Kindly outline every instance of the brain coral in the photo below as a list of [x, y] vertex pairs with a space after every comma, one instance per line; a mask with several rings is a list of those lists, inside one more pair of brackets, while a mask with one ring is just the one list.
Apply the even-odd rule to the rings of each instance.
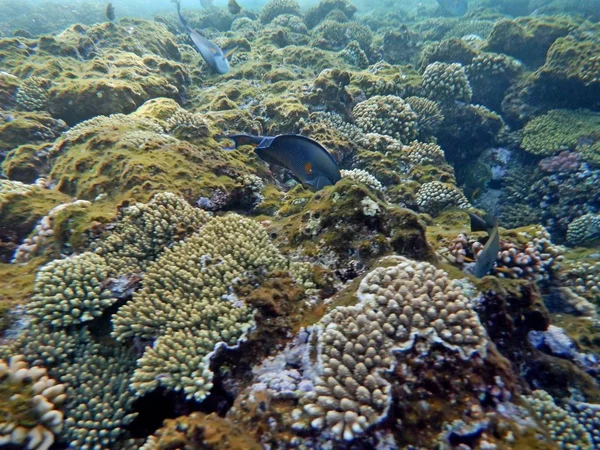
[[152, 347], [147, 348], [134, 374], [133, 387], [140, 395], [161, 385], [174, 390], [183, 390], [186, 395], [202, 401], [212, 386], [212, 374], [209, 367], [211, 355], [221, 345], [235, 345], [253, 325], [253, 312], [241, 302], [237, 301], [230, 288], [241, 277], [281, 268], [284, 261], [260, 224], [235, 214], [213, 219], [185, 242], [168, 249], [155, 263], [150, 265], [144, 279], [144, 287], [134, 294], [133, 300], [121, 308], [113, 318], [114, 336], [120, 341], [134, 337], [157, 339]]
[[14, 446], [35, 450], [47, 450], [54, 443], [55, 433], [62, 431], [63, 423], [63, 414], [54, 407], [63, 403], [66, 399], [65, 386], [48, 377], [45, 369], [37, 366], [29, 367], [23, 355], [15, 355], [7, 362], [0, 359], [0, 415], [2, 422], [0, 426], [0, 446]]
[[366, 133], [375, 133], [388, 135], [405, 143], [412, 142], [417, 136], [417, 116], [413, 111], [408, 103], [399, 97], [391, 95], [381, 96], [377, 95], [359, 103], [353, 108], [352, 113], [357, 125]]
[[302, 398], [303, 411], [312, 418], [310, 424], [313, 429], [326, 429], [333, 437], [349, 441], [386, 416], [391, 400], [389, 383], [381, 376], [383, 371], [393, 368], [396, 356], [413, 348], [418, 340], [425, 342], [420, 352], [425, 353], [431, 345], [441, 345], [466, 360], [476, 353], [484, 357], [487, 353], [487, 339], [485, 330], [460, 286], [449, 279], [447, 274], [428, 263], [418, 262], [402, 257], [391, 257], [395, 265], [377, 268], [368, 273], [360, 283], [357, 294], [359, 301], [355, 306], [335, 308], [320, 321], [317, 347], [321, 366], [315, 381], [315, 389]]
[[457, 100], [465, 102], [470, 102], [472, 95], [472, 91], [464, 67], [458, 63], [451, 64], [439, 62], [435, 62], [427, 66], [423, 74], [423, 88], [424, 96], [432, 100], [445, 102], [449, 102]]

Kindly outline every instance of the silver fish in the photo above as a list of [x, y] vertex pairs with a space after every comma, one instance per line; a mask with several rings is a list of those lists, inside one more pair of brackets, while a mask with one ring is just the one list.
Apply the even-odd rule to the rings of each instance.
[[228, 73], [230, 69], [230, 65], [226, 55], [221, 48], [197, 32], [191, 29], [186, 21], [181, 14], [180, 5], [180, 0], [173, 0], [176, 5], [179, 18], [188, 33], [199, 53], [211, 69], [213, 71], [218, 74], [224, 74]]

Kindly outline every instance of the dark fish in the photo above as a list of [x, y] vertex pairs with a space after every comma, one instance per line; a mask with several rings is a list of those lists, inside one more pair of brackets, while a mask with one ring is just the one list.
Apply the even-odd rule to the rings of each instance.
[[228, 11], [233, 15], [240, 13], [241, 9], [241, 8], [237, 2], [235, 1], [237, 0], [229, 0], [228, 3]]
[[274, 137], [238, 134], [223, 137], [234, 141], [234, 149], [241, 145], [254, 145], [256, 154], [267, 163], [283, 167], [288, 170], [295, 179], [315, 192], [326, 186], [333, 185], [341, 179], [339, 169], [334, 159], [324, 147], [312, 139], [299, 135], [289, 134], [279, 135]]
[[469, 212], [471, 223], [471, 231], [486, 231], [489, 235], [493, 228], [497, 226], [497, 219], [493, 218], [488, 215], [484, 218], [481, 217], [473, 213]]
[[230, 66], [225, 53], [218, 46], [190, 28], [187, 22], [181, 14], [180, 7], [180, 0], [173, 0], [177, 7], [177, 11], [181, 22], [185, 28], [197, 49], [207, 64], [215, 73], [222, 74], [229, 72]]
[[471, 231], [488, 231], [488, 239], [482, 250], [477, 257], [472, 272], [476, 277], [480, 278], [488, 274], [496, 262], [498, 253], [500, 250], [498, 223], [497, 219], [493, 218], [489, 215], [484, 219], [472, 213], [468, 213], [471, 219]]
[[468, 0], [437, 0], [438, 4], [444, 12], [453, 16], [460, 16], [464, 15], [467, 11], [468, 7]]
[[115, 9], [112, 3], [108, 3], [105, 13], [106, 13], [106, 17], [107, 17], [109, 21], [114, 22], [115, 18]]

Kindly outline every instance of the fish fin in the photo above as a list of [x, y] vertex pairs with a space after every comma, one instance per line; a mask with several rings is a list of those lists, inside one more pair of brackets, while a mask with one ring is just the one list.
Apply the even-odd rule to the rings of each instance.
[[233, 53], [239, 49], [239, 45], [232, 48], [233, 49], [228, 49], [224, 50], [224, 57], [227, 58], [228, 58], [233, 55]]

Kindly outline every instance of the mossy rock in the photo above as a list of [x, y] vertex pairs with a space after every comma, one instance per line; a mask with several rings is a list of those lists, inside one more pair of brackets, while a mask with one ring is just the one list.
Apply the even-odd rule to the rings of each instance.
[[424, 48], [419, 63], [419, 67], [422, 71], [430, 64], [434, 62], [459, 63], [466, 66], [471, 63], [478, 53], [475, 49], [464, 40], [456, 38], [451, 38], [438, 43], [430, 44]]
[[548, 50], [555, 40], [568, 34], [580, 25], [575, 20], [566, 16], [558, 17], [546, 16], [542, 18], [524, 17], [512, 20], [508, 19], [498, 21], [489, 36], [487, 50], [499, 53], [504, 53], [519, 59], [531, 67], [536, 67], [543, 64]]
[[318, 192], [306, 203], [301, 211], [286, 218], [273, 225], [277, 232], [279, 242], [290, 251], [298, 249], [307, 256], [316, 257], [332, 252], [338, 260], [344, 262], [356, 258], [367, 263], [383, 255], [394, 252], [416, 259], [432, 259], [433, 254], [425, 239], [425, 227], [414, 212], [387, 204], [365, 186], [349, 179], [343, 179], [335, 185]]
[[30, 144], [38, 142], [49, 142], [54, 140], [62, 132], [67, 128], [65, 123], [61, 120], [57, 120], [45, 112], [14, 112], [12, 115], [12, 120], [0, 123], [0, 152], [10, 150], [23, 144]]
[[529, 78], [530, 102], [552, 108], [587, 108], [599, 110], [600, 98], [600, 79], [598, 75], [600, 71], [600, 43], [593, 40], [582, 40], [572, 37], [558, 38], [548, 50], [545, 64], [541, 67]]
[[3, 185], [0, 189], [0, 261], [7, 261], [11, 259], [16, 248], [31, 232], [40, 219], [56, 206], [71, 201], [70, 197], [54, 189], [46, 189], [36, 186], [26, 185], [22, 188], [14, 190], [7, 185], [12, 182], [2, 181]]
[[[16, 105], [16, 96], [18, 88], [20, 84], [19, 78], [6, 72], [2, 72], [0, 75], [0, 104], [5, 108], [14, 108]], [[1, 60], [1, 53], [0, 58]]]
[[26, 183], [33, 183], [40, 177], [47, 175], [49, 168], [45, 154], [50, 150], [52, 144], [44, 144], [39, 146], [35, 145], [21, 145], [7, 153], [6, 157], [1, 166], [3, 172], [7, 175], [9, 179]]

